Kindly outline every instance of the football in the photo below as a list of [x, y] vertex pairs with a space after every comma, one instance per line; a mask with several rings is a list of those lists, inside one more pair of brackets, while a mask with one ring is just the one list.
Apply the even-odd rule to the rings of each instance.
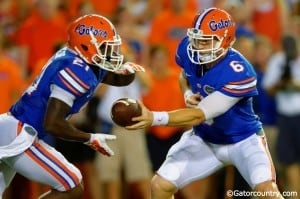
[[131, 120], [133, 117], [140, 116], [141, 114], [141, 108], [137, 101], [134, 99], [126, 98], [123, 98], [116, 100], [113, 104], [111, 108], [111, 117], [114, 122], [118, 125], [123, 127], [133, 125], [135, 122]]

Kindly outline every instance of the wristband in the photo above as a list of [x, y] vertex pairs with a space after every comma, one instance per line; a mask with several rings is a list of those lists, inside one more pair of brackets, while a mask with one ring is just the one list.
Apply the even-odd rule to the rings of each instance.
[[153, 112], [153, 121], [151, 126], [160, 126], [168, 124], [169, 118], [169, 114], [166, 112], [154, 112], [153, 110], [152, 114]]
[[90, 136], [89, 140], [83, 143], [86, 144], [92, 143], [92, 142], [94, 139], [94, 134], [91, 133]]

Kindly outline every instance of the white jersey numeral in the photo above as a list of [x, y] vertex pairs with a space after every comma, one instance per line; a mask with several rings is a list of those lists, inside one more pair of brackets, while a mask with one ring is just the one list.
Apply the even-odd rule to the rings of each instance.
[[232, 61], [231, 60], [230, 65], [235, 72], [242, 72], [244, 70], [244, 66], [242, 64], [241, 65], [239, 61]]

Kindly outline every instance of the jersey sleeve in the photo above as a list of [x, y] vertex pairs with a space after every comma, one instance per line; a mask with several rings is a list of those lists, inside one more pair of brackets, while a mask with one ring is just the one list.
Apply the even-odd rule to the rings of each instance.
[[176, 54], [175, 56], [175, 60], [178, 65], [183, 68], [184, 68], [185, 62], [189, 59], [186, 52], [187, 51], [188, 39], [186, 36], [179, 44], [177, 48]]
[[52, 83], [58, 86], [72, 94], [77, 97], [79, 97], [87, 93], [90, 88], [91, 87], [89, 82], [90, 76], [88, 72], [87, 68], [81, 66], [75, 65], [72, 65], [65, 67], [58, 71]]
[[228, 66], [225, 66], [225, 70], [221, 73], [223, 73], [220, 79], [224, 80], [222, 82], [218, 90], [226, 95], [233, 97], [248, 97], [257, 95], [258, 93], [256, 86], [257, 82], [256, 74], [252, 66], [246, 61], [240, 60], [242, 61], [233, 61], [229, 62]]

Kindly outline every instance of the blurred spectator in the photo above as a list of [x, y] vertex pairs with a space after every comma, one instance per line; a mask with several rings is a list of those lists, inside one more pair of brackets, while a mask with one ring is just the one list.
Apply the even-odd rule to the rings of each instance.
[[[139, 29], [140, 34], [142, 33], [145, 37], [148, 34], [150, 25], [152, 19], [160, 9], [160, 6], [156, 4], [158, 4], [157, 0], [151, 0], [147, 1], [143, 0], [123, 0], [119, 9], [126, 8], [126, 11], [130, 13], [131, 22], [134, 22], [136, 27]], [[146, 41], [144, 38], [144, 42], [146, 43]], [[125, 20], [123, 19], [123, 21], [127, 21]]]
[[216, 6], [214, 4], [214, 0], [209, 1], [205, 0], [196, 0], [197, 4], [198, 11], [199, 10], [206, 9], [212, 7]]
[[206, 9], [212, 7], [224, 8], [225, 10], [225, 4], [226, 4], [228, 0], [209, 0], [211, 1], [203, 0], [196, 0], [197, 4], [199, 10]]
[[8, 111], [10, 107], [21, 94], [25, 85], [21, 68], [20, 67], [17, 63], [6, 54], [6, 48], [4, 44], [4, 42], [5, 38], [1, 27], [0, 32], [0, 82], [1, 88], [0, 99], [0, 113], [8, 112]]
[[114, 15], [115, 14], [118, 7], [119, 7], [122, 0], [107, 0], [103, 1], [95, 0], [68, 0], [67, 7], [68, 5], [69, 15], [72, 18], [76, 18], [76, 17], [78, 14], [78, 7], [82, 4], [90, 3], [94, 9], [96, 14], [97, 13], [100, 14], [110, 19], [110, 20], [113, 19]]
[[146, 35], [145, 33], [137, 23], [134, 16], [133, 15], [130, 11], [129, 8], [131, 8], [126, 6], [123, 6], [119, 7], [116, 13], [113, 21], [120, 35], [124, 41], [126, 41], [130, 47], [133, 51], [132, 55], [134, 60], [138, 63], [143, 65], [146, 61], [147, 57], [148, 47], [146, 40]]
[[253, 64], [255, 56], [254, 41], [254, 37], [245, 35], [246, 36], [242, 36], [238, 37], [237, 38], [233, 46], [233, 48], [237, 49], [243, 56], [247, 58], [248, 61], [252, 64]]
[[300, 1], [298, 0], [286, 0], [288, 4], [288, 8], [290, 12], [291, 15], [294, 16], [298, 16], [296, 15], [300, 16]]
[[[11, 58], [11, 44], [6, 36], [3, 31], [5, 31], [0, 24], [0, 85], [1, 89], [0, 98], [0, 113], [4, 113], [8, 111], [10, 107], [21, 95], [26, 85], [25, 83], [24, 76], [22, 69], [19, 65], [15, 60]], [[30, 188], [27, 180], [23, 177], [18, 174], [10, 185], [6, 190], [3, 196], [4, 199], [14, 199], [12, 198], [24, 199], [21, 196], [28, 193], [28, 188]], [[16, 192], [15, 190], [19, 190]]]
[[95, 0], [90, 0], [94, 7], [96, 12], [101, 14], [111, 19], [113, 18], [115, 13], [116, 13], [117, 8], [119, 7], [122, 0], [112, 0], [106, 1], [108, 0], [103, 1]]
[[[44, 58], [36, 59], [35, 64], [33, 67], [33, 69], [29, 75], [27, 79], [28, 84], [31, 84], [41, 71], [43, 66], [45, 65], [49, 58], [47, 57], [42, 57]], [[84, 15], [93, 13], [94, 11], [94, 9], [91, 3], [87, 1], [82, 1], [78, 6], [76, 11], [76, 15], [75, 18], [77, 18]], [[55, 52], [62, 48], [64, 44], [62, 43], [58, 43], [53, 46], [53, 52]]]
[[[167, 49], [163, 46], [157, 45], [150, 48], [149, 68], [148, 72], [151, 78], [152, 82], [151, 86], [148, 91], [143, 94], [142, 100], [145, 105], [151, 109], [158, 111], [163, 110], [171, 110], [177, 108], [184, 107], [185, 105], [183, 98], [178, 97], [174, 98], [174, 96], [181, 96], [182, 94], [178, 82], [178, 74], [173, 71], [168, 65], [167, 60], [168, 60], [167, 53]], [[181, 136], [183, 129], [178, 127], [155, 126], [148, 128], [147, 135], [148, 149], [152, 163], [152, 167], [154, 172], [161, 166], [171, 145], [178, 141]]]
[[281, 41], [282, 35], [286, 27], [287, 20], [287, 5], [286, 1], [278, 0], [256, 0], [252, 1], [254, 4], [254, 10], [252, 16], [252, 22], [254, 33], [262, 35], [267, 36], [270, 40], [275, 50], [278, 50], [281, 44]]
[[66, 34], [67, 36], [66, 27], [68, 22], [66, 18], [64, 13], [59, 12], [59, 0], [38, 0], [35, 4], [34, 10], [25, 20], [19, 28], [16, 33], [15, 38], [17, 42], [23, 49], [22, 59], [22, 63], [27, 67], [29, 75], [33, 70], [37, 60], [45, 58], [49, 58], [52, 54], [54, 46], [66, 40]]
[[292, 16], [289, 20], [287, 25], [287, 29], [286, 33], [289, 34], [298, 35], [299, 37], [300, 33], [300, 15], [296, 16]]
[[234, 18], [236, 23], [237, 23], [236, 33], [236, 37], [254, 37], [255, 34], [252, 29], [252, 15], [254, 7], [253, 0], [226, 0], [225, 7], [225, 8], [228, 12]]
[[[130, 85], [123, 87], [103, 86], [99, 88], [99, 93], [101, 101], [98, 107], [98, 115], [101, 120], [100, 125], [100, 132], [103, 133], [113, 134], [117, 136], [116, 142], [110, 143], [110, 148], [114, 151], [115, 155], [111, 157], [97, 156], [98, 172], [100, 176], [100, 180], [103, 185], [103, 193], [105, 199], [117, 199], [128, 198], [149, 199], [150, 195], [150, 179], [152, 175], [151, 165], [148, 154], [145, 135], [145, 131], [142, 129], [140, 130], [130, 131], [113, 123], [110, 114], [110, 109], [114, 101], [118, 99], [127, 97], [132, 99], [141, 100], [142, 92], [149, 87], [150, 81], [147, 73], [138, 72], [134, 81]], [[134, 61], [135, 59], [134, 51], [128, 46], [126, 49], [126, 59], [129, 61]], [[123, 185], [129, 189], [122, 190]]]
[[4, 32], [4, 35], [11, 37], [14, 33], [19, 24], [23, 22], [24, 18], [28, 15], [32, 8], [34, 0], [1, 0], [0, 3], [0, 25]]
[[165, 45], [168, 51], [168, 65], [179, 73], [181, 68], [177, 66], [174, 59], [178, 43], [186, 34], [186, 29], [191, 26], [191, 21], [193, 21], [195, 13], [190, 11], [187, 7], [187, 0], [171, 0], [170, 7], [166, 9], [162, 9], [153, 19], [150, 30], [148, 39], [149, 45], [153, 45], [160, 44]]
[[120, 7], [125, 7], [129, 8], [128, 11], [136, 18], [137, 18], [136, 22], [140, 22], [143, 20], [139, 17], [143, 17], [142, 16], [150, 4], [149, 5], [149, 1], [141, 0], [123, 0]]
[[291, 35], [285, 35], [282, 40], [282, 51], [275, 54], [270, 59], [263, 81], [263, 85], [270, 95], [274, 95], [276, 100], [278, 117], [277, 119], [279, 132], [278, 137], [277, 148], [278, 162], [283, 165], [284, 175], [285, 173], [283, 184], [286, 187], [283, 187], [284, 191], [296, 191], [299, 195], [300, 191], [300, 136], [300, 129], [299, 127], [300, 115], [300, 58], [298, 44], [299, 39]]
[[[194, 14], [198, 11], [197, 6], [197, 2], [196, 4], [195, 0], [186, 0], [186, 9], [190, 12], [194, 13]], [[174, 2], [173, 0], [163, 0], [161, 1], [162, 5], [162, 9], [170, 9], [170, 8], [172, 9]], [[180, 2], [175, 2], [175, 4], [178, 3], [180, 4]]]
[[[146, 1], [142, 0], [123, 0], [123, 5], [128, 5], [128, 3], [135, 4], [138, 2], [139, 2], [141, 6], [142, 3], [140, 2], [146, 2], [146, 7], [142, 10], [144, 11], [139, 14], [139, 22], [146, 23], [148, 23], [148, 21], [152, 21], [153, 18], [158, 14], [164, 10], [172, 9], [174, 3], [173, 0], [150, 0]], [[198, 5], [196, 1], [194, 0], [186, 0], [186, 9], [190, 11], [188, 12], [196, 13], [198, 10]], [[175, 3], [176, 4], [178, 3], [181, 4], [180, 2]]]
[[23, 79], [20, 68], [14, 61], [0, 51], [0, 83], [1, 87], [0, 100], [0, 113], [8, 112], [9, 107], [10, 107], [21, 94], [23, 92], [24, 84]]
[[85, 0], [78, 4], [78, 6], [76, 10], [76, 18], [87, 14], [95, 13], [95, 9], [93, 5], [90, 1]]

